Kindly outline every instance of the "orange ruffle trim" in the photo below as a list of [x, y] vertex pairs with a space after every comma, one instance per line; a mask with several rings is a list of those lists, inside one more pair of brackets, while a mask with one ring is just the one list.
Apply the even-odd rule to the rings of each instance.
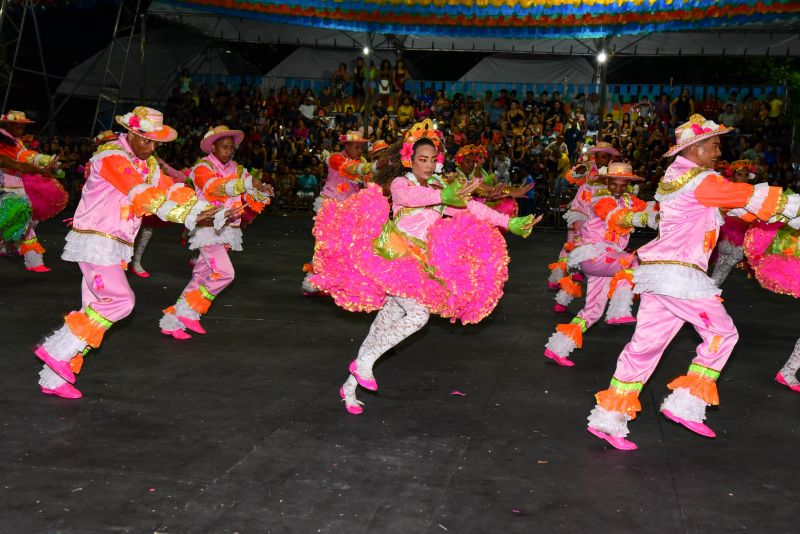
[[688, 388], [691, 394], [701, 399], [709, 405], [719, 405], [719, 397], [716, 382], [707, 378], [693, 374], [683, 375], [678, 377], [668, 384], [668, 388], [672, 390], [680, 388]]
[[45, 250], [41, 244], [37, 241], [35, 242], [26, 244], [24, 243], [19, 246], [19, 254], [23, 255], [29, 252], [34, 252], [40, 254], [44, 254]]
[[183, 295], [183, 297], [187, 304], [195, 311], [200, 314], [205, 314], [211, 306], [211, 301], [205, 298], [200, 291], [197, 289], [188, 292]]
[[548, 269], [552, 271], [553, 270], [559, 269], [566, 270], [565, 267], [565, 262], [555, 262], [548, 265]]
[[142, 216], [147, 213], [154, 213], [163, 202], [165, 195], [163, 191], [154, 187], [149, 187], [138, 194], [133, 198], [132, 205], [134, 212], [137, 216]]
[[612, 388], [598, 392], [595, 396], [598, 405], [608, 411], [612, 411], [625, 413], [632, 419], [636, 418], [637, 412], [641, 411], [641, 405], [637, 392], [620, 393]]
[[106, 330], [101, 326], [93, 321], [85, 314], [79, 311], [75, 311], [68, 314], [65, 318], [65, 323], [73, 334], [84, 341], [93, 348], [98, 348], [102, 342], [103, 337]]
[[558, 332], [573, 340], [578, 348], [582, 348], [582, 330], [580, 324], [570, 323], [565, 324], [561, 324], [557, 325], [556, 330]]
[[84, 362], [83, 355], [79, 353], [70, 360], [69, 363], [70, 368], [75, 374], [79, 374], [81, 369]]
[[575, 298], [581, 297], [582, 292], [581, 285], [573, 281], [570, 276], [565, 276], [559, 280], [559, 284], [560, 288], [568, 294]]
[[632, 288], [634, 284], [633, 279], [633, 272], [626, 270], [620, 270], [613, 276], [610, 285], [610, 289], [608, 295], [608, 299], [612, 298], [616, 290], [617, 286], [620, 282], [624, 280], [629, 282]]

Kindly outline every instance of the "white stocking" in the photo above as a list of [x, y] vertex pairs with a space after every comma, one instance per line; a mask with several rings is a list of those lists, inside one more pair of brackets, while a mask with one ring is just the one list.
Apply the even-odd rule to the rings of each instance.
[[139, 271], [143, 270], [141, 263], [142, 256], [152, 236], [154, 231], [153, 227], [144, 226], [142, 227], [137, 241], [135, 247], [133, 259], [133, 268]]
[[790, 386], [796, 386], [800, 384], [796, 376], [797, 373], [800, 368], [800, 338], [796, 344], [794, 349], [791, 355], [781, 370], [780, 373]]

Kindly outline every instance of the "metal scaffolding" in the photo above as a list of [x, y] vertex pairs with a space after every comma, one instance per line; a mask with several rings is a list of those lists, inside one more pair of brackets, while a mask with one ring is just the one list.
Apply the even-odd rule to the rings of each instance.
[[[59, 77], [48, 74], [45, 63], [41, 37], [36, 11], [41, 0], [25, 0], [21, 2], [10, 0], [3, 0], [0, 4], [0, 36], [4, 37], [0, 47], [5, 55], [0, 65], [0, 83], [5, 84], [3, 95], [2, 110], [6, 113], [14, 79], [15, 73], [22, 72], [37, 75], [41, 77], [45, 85], [50, 116], [54, 116], [54, 95], [50, 85], [50, 78], [60, 79]], [[20, 50], [28, 25], [32, 25], [38, 53], [38, 66], [22, 64], [20, 57]], [[13, 49], [9, 60], [9, 52]]]
[[117, 110], [121, 90], [131, 50], [135, 47], [134, 36], [141, 6], [141, 0], [121, 0], [119, 6], [107, 58], [105, 70], [94, 117], [91, 135], [104, 130], [111, 129]]

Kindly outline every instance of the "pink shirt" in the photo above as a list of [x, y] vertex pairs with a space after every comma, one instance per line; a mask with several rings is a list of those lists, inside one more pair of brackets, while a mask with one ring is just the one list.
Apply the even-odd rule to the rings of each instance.
[[444, 215], [451, 216], [461, 212], [465, 209], [479, 219], [484, 220], [493, 225], [503, 228], [507, 228], [510, 218], [478, 202], [472, 200], [468, 201], [466, 208], [445, 207], [441, 203], [441, 191], [430, 187], [420, 185], [417, 179], [411, 172], [404, 177], [399, 177], [394, 179], [391, 184], [392, 208], [397, 227], [403, 232], [424, 241], [427, 240], [428, 230], [433, 223]]

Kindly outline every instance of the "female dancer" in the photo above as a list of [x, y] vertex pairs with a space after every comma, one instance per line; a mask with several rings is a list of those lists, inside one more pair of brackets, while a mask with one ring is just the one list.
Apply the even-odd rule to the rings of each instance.
[[325, 204], [316, 219], [314, 234], [317, 239], [315, 250], [313, 284], [329, 292], [338, 305], [350, 311], [379, 311], [356, 357], [349, 365], [350, 376], [339, 391], [349, 414], [359, 414], [363, 411], [355, 393], [358, 385], [373, 391], [378, 387], [371, 368], [381, 355], [423, 327], [432, 312], [465, 324], [478, 322], [491, 312], [500, 298], [507, 275], [508, 258], [504, 239], [494, 227], [499, 226], [526, 238], [540, 219], [531, 217], [511, 218], [468, 198], [478, 186], [477, 180], [464, 185], [456, 181], [440, 190], [427, 185], [444, 159], [442, 134], [427, 119], [405, 133], [400, 156], [403, 165], [412, 171], [393, 179], [390, 186], [394, 219], [389, 219], [390, 204], [377, 184], [371, 184], [364, 190], [343, 202]]

